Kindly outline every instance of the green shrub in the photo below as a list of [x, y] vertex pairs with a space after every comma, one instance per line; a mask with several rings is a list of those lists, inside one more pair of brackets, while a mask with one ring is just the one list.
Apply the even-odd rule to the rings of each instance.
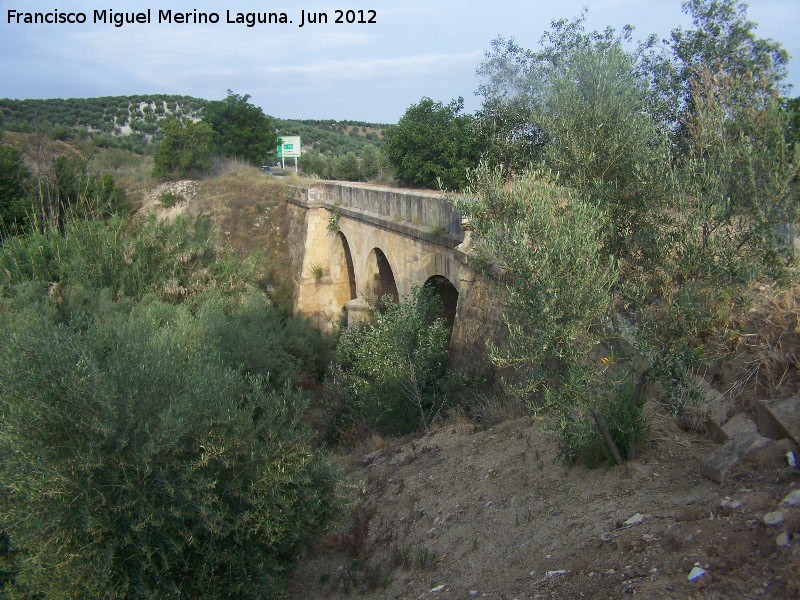
[[396, 125], [388, 126], [385, 131], [386, 143], [381, 148], [396, 171], [398, 178], [415, 187], [436, 188], [440, 186], [450, 190], [460, 190], [467, 182], [467, 172], [478, 165], [481, 153], [480, 144], [474, 130], [475, 117], [463, 111], [464, 103], [461, 97], [445, 105], [426, 97], [417, 104], [411, 105]]
[[[633, 458], [637, 450], [642, 448], [649, 432], [649, 426], [643, 414], [645, 395], [633, 400], [635, 384], [628, 375], [623, 380], [607, 386], [604, 390], [599, 391], [599, 396], [593, 407], [598, 411], [607, 427], [610, 435], [623, 460]], [[598, 429], [596, 419], [583, 403], [573, 406], [571, 410], [561, 411], [556, 426], [559, 436], [559, 457], [570, 464], [580, 457], [588, 468], [603, 464], [613, 464], [614, 458]]]
[[[196, 123], [191, 120], [170, 119], [162, 125], [165, 135], [153, 156], [154, 162], [153, 177], [162, 179], [171, 178], [183, 178], [196, 176], [207, 171], [210, 166], [212, 131], [208, 124], [201, 122]], [[137, 121], [136, 130], [148, 132], [146, 126]], [[152, 129], [149, 133], [155, 133], [157, 126], [152, 123]]]
[[277, 137], [272, 118], [264, 114], [261, 108], [249, 103], [250, 95], [239, 95], [228, 89], [228, 96], [222, 101], [207, 101], [204, 106], [202, 125], [210, 130], [214, 153], [219, 156], [242, 159], [254, 165], [264, 164], [269, 158], [273, 157], [277, 143]]
[[274, 390], [263, 377], [246, 378], [224, 362], [188, 309], [155, 301], [134, 307], [93, 296], [95, 307], [67, 323], [57, 324], [46, 301], [9, 311], [14, 304], [7, 294], [0, 307], [4, 325], [0, 338], [0, 410], [5, 422], [0, 447], [0, 474], [3, 486], [0, 526], [16, 553], [14, 591], [23, 597], [162, 598], [171, 597], [260, 598], [279, 594], [282, 575], [299, 549], [336, 508], [336, 482], [331, 470], [311, 448], [312, 432], [300, 423], [306, 400], [290, 388]]
[[160, 196], [160, 201], [163, 207], [168, 208], [174, 207], [178, 200], [182, 199], [182, 197], [174, 192], [170, 191], [163, 191]]
[[349, 181], [361, 181], [362, 177], [360, 163], [354, 152], [351, 151], [340, 157], [339, 158], [334, 169], [334, 178], [337, 179]]
[[[191, 292], [211, 286], [226, 264], [211, 243], [213, 229], [208, 219], [202, 218], [191, 221], [181, 217], [171, 222], [156, 220], [153, 215], [148, 221], [133, 222], [130, 218], [116, 215], [106, 221], [75, 218], [68, 219], [63, 234], [55, 229], [33, 230], [27, 234], [6, 239], [0, 252], [0, 284], [33, 280], [77, 284], [92, 288], [110, 288], [116, 297], [140, 298], [148, 292], [160, 293], [166, 298], [179, 301]], [[242, 286], [242, 279], [230, 279]]]
[[29, 191], [24, 200], [25, 212], [24, 219], [17, 221], [22, 230], [29, 227], [40, 229], [47, 225], [63, 229], [68, 216], [95, 217], [108, 216], [121, 207], [124, 199], [124, 190], [116, 186], [112, 176], [108, 174], [89, 173], [90, 155], [57, 156], [45, 171], [40, 171], [27, 185]]
[[307, 320], [287, 317], [281, 308], [271, 304], [263, 294], [252, 292], [245, 294], [241, 301], [234, 303], [214, 290], [201, 296], [195, 301], [197, 317], [201, 321], [209, 339], [219, 351], [221, 359], [230, 367], [252, 375], [268, 373], [273, 384], [279, 386], [289, 383], [300, 384], [303, 375], [322, 379], [329, 360], [328, 341]]
[[605, 213], [580, 193], [560, 187], [549, 174], [528, 171], [507, 180], [502, 171], [483, 168], [475, 173], [472, 185], [462, 197], [455, 197], [456, 207], [468, 218], [477, 240], [475, 259], [482, 265], [493, 265], [505, 287], [503, 317], [507, 332], [504, 345], [490, 345], [490, 355], [494, 364], [511, 372], [505, 384], [510, 393], [526, 399], [532, 409], [548, 408], [556, 411], [563, 456], [570, 460], [576, 457], [590, 427], [585, 421], [598, 407], [599, 373], [589, 360], [589, 352], [602, 336], [602, 328], [598, 326], [611, 304], [611, 291], [618, 275], [615, 261], [605, 262], [603, 256]]
[[24, 164], [22, 153], [16, 148], [9, 146], [0, 146], [0, 239], [13, 232], [26, 221], [26, 212], [30, 210], [30, 204], [27, 200], [24, 186], [30, 175]]
[[505, 298], [503, 318], [508, 331], [507, 346], [492, 348], [491, 358], [498, 366], [515, 368], [519, 372], [518, 393], [578, 397], [585, 388], [586, 374], [584, 370], [588, 354], [598, 337], [594, 327], [610, 306], [610, 290], [617, 277], [615, 262], [604, 264], [602, 253], [605, 215], [599, 207], [580, 194], [560, 187], [548, 174], [528, 171], [507, 181], [502, 171], [483, 169], [475, 174], [472, 187], [461, 197], [455, 198], [456, 206], [467, 217], [478, 238], [477, 256], [483, 264], [496, 263], [503, 272], [502, 277], [508, 292]]
[[320, 177], [324, 177], [325, 167], [325, 159], [315, 151], [305, 151], [298, 159], [298, 166], [305, 174], [312, 175], [316, 175]]
[[448, 332], [443, 321], [438, 318], [439, 303], [434, 291], [426, 288], [415, 288], [411, 297], [396, 304], [387, 298], [372, 310], [373, 323], [352, 326], [342, 331], [336, 351], [336, 357], [326, 381], [326, 401], [330, 414], [328, 438], [338, 442], [351, 430], [376, 430], [382, 434], [398, 435], [408, 433], [420, 427], [427, 429], [439, 413], [445, 401], [445, 371], [448, 352], [446, 346]]
[[140, 157], [119, 149], [109, 149], [94, 154], [86, 167], [93, 173], [100, 173], [125, 169], [131, 169], [140, 165], [145, 160]]

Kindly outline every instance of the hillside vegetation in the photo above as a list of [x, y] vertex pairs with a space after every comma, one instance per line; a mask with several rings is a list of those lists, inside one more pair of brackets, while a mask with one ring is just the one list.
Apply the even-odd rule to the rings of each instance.
[[[5, 130], [26, 133], [40, 131], [55, 139], [90, 143], [94, 146], [125, 149], [140, 154], [151, 154], [164, 135], [163, 124], [169, 118], [191, 118], [195, 120], [202, 118], [207, 100], [188, 96], [161, 94], [58, 99], [18, 99], [0, 98], [0, 123]], [[359, 154], [365, 144], [379, 146], [382, 142], [385, 125], [358, 121], [317, 120], [313, 119], [302, 120], [273, 118], [278, 135], [300, 135], [305, 149], [313, 150], [322, 155], [342, 156], [350, 151]]]

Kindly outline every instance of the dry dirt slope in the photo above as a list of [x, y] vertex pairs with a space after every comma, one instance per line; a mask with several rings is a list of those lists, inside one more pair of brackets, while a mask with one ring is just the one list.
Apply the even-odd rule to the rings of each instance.
[[[298, 560], [290, 591], [290, 598], [495, 598], [620, 598], [630, 594], [646, 598], [787, 598], [800, 597], [800, 538], [781, 548], [775, 542], [781, 532], [800, 532], [800, 508], [790, 508], [784, 525], [766, 526], [762, 518], [800, 483], [797, 471], [788, 468], [785, 457], [787, 442], [777, 442], [750, 458], [721, 486], [699, 476], [698, 461], [716, 446], [706, 438], [681, 431], [670, 418], [656, 415], [650, 443], [640, 458], [619, 468], [587, 470], [581, 466], [566, 468], [555, 461], [555, 439], [541, 431], [541, 424], [530, 418], [511, 420], [487, 430], [456, 422], [419, 438], [387, 444], [369, 453], [358, 453], [342, 458], [344, 472], [353, 483], [354, 507], [350, 520]], [[697, 564], [708, 572], [693, 582], [687, 577]]]
[[[185, 215], [193, 219], [204, 214], [215, 226], [215, 235], [218, 242], [232, 247], [237, 252], [241, 266], [256, 253], [260, 256], [253, 276], [278, 304], [291, 308], [293, 291], [290, 254], [292, 250], [287, 243], [286, 221], [287, 199], [296, 193], [296, 189], [308, 182], [295, 177], [271, 177], [248, 165], [230, 160], [213, 176], [197, 181], [187, 180], [154, 185], [144, 193], [138, 213], [142, 219], [153, 213], [159, 219]], [[164, 192], [174, 194], [175, 204], [168, 208], [163, 205], [162, 196]]]

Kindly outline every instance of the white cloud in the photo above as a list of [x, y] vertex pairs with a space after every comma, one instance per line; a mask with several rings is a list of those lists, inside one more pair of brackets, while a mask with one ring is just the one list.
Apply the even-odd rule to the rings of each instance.
[[422, 77], [433, 74], [442, 74], [447, 70], [467, 67], [472, 69], [482, 55], [480, 51], [458, 54], [436, 54], [391, 58], [362, 58], [327, 60], [298, 65], [268, 65], [261, 68], [261, 73], [286, 77], [302, 77], [319, 81], [323, 80], [346, 81], [354, 82], [386, 78], [398, 80]]

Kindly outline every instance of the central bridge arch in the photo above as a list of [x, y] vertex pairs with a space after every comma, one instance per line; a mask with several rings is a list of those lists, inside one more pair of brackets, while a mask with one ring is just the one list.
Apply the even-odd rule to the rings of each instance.
[[424, 287], [432, 289], [439, 299], [440, 303], [440, 310], [439, 317], [442, 318], [451, 334], [455, 323], [459, 293], [453, 284], [446, 277], [439, 275], [434, 275], [425, 282]]
[[382, 250], [376, 247], [369, 252], [363, 271], [364, 277], [364, 295], [367, 299], [375, 301], [381, 300], [386, 295], [391, 296], [394, 302], [399, 302], [400, 298], [393, 270], [388, 259]]

